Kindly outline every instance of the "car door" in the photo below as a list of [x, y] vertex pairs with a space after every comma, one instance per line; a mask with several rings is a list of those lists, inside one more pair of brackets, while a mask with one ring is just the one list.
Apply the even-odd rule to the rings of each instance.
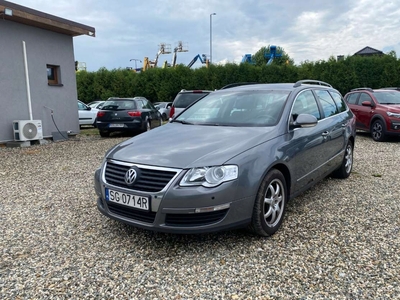
[[341, 152], [345, 149], [346, 141], [345, 131], [347, 126], [348, 116], [345, 112], [346, 108], [342, 103], [342, 99], [341, 95], [333, 91], [329, 92], [328, 90], [317, 89], [314, 91], [320, 106], [322, 108], [323, 118], [320, 122], [324, 129], [323, 136], [324, 137], [322, 151], [324, 152], [325, 160], [321, 166], [320, 171], [320, 176], [323, 176], [331, 172], [334, 167], [338, 165], [342, 159]]
[[299, 128], [289, 129], [288, 147], [283, 151], [287, 152], [287, 156], [291, 158], [289, 162], [291, 170], [293, 170], [293, 183], [294, 193], [297, 192], [313, 182], [319, 176], [321, 167], [326, 160], [326, 156], [323, 150], [324, 144], [324, 133], [326, 130], [325, 125], [320, 122], [322, 116], [314, 95], [310, 89], [299, 93], [296, 98], [293, 104], [291, 114], [291, 123], [296, 120], [297, 116], [301, 114], [310, 114], [316, 117], [318, 121], [315, 127]]
[[90, 107], [87, 106], [83, 103], [79, 101], [77, 103], [78, 106], [79, 122], [80, 125], [92, 125], [94, 122], [94, 118], [93, 113], [95, 112], [92, 112]]
[[[357, 106], [356, 104], [355, 108], [357, 111], [356, 115], [357, 119], [357, 126], [361, 129], [363, 129], [369, 131], [370, 127], [371, 118], [374, 112], [374, 106], [373, 108], [374, 103], [372, 98], [369, 94], [362, 92], [364, 93], [360, 93], [360, 97], [358, 99]], [[371, 104], [367, 106], [362, 105], [363, 102], [368, 102]]]
[[143, 104], [142, 109], [148, 116], [149, 122], [150, 120], [151, 128], [153, 128], [159, 126], [161, 122], [161, 115], [159, 111], [153, 106], [151, 102], [146, 99], [142, 99], [140, 100]]

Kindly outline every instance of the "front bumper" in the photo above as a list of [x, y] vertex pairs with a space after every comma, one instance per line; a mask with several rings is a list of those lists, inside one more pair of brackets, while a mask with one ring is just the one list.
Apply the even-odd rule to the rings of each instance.
[[100, 212], [106, 216], [115, 220], [137, 227], [161, 232], [185, 234], [202, 233], [218, 231], [235, 228], [244, 227], [250, 223], [253, 209], [255, 195], [237, 199], [237, 181], [227, 182], [215, 188], [193, 187], [187, 187], [183, 188], [178, 185], [181, 176], [178, 176], [162, 194], [141, 194], [151, 197], [151, 211], [144, 211], [113, 203], [105, 199], [104, 191], [106, 187], [111, 187], [115, 190], [125, 191], [116, 187], [105, 184], [101, 179], [101, 172], [100, 169], [95, 172], [95, 189], [98, 197], [97, 202], [97, 206]]

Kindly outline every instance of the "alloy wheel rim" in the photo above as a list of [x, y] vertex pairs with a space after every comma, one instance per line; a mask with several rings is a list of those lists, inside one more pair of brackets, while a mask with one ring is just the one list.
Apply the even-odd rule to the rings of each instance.
[[374, 124], [373, 131], [373, 135], [375, 139], [379, 139], [381, 137], [382, 133], [382, 127], [380, 123], [378, 122]]
[[284, 191], [282, 182], [278, 179], [273, 179], [269, 184], [267, 188], [266, 192], [264, 196], [263, 211], [263, 215], [265, 223], [270, 227], [275, 227], [281, 218], [283, 213], [283, 208], [285, 201]]

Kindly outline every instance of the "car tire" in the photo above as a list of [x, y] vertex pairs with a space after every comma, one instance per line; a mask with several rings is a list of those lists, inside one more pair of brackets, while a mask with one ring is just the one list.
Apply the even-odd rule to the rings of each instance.
[[110, 132], [101, 130], [100, 129], [99, 133], [101, 137], [109, 137], [110, 136]]
[[249, 229], [258, 235], [263, 236], [269, 236], [273, 234], [278, 230], [282, 223], [285, 211], [287, 199], [287, 187], [285, 178], [279, 170], [271, 169], [264, 178], [259, 188], [254, 205], [251, 224], [249, 225]]
[[374, 141], [381, 142], [383, 142], [385, 139], [386, 138], [385, 133], [385, 127], [383, 122], [379, 119], [378, 119], [374, 121], [371, 127], [371, 135]]
[[353, 145], [352, 141], [349, 140], [346, 147], [344, 157], [340, 167], [332, 173], [332, 177], [341, 179], [345, 179], [349, 177], [352, 170], [353, 162]]
[[166, 121], [167, 120], [167, 116], [164, 112], [162, 115], [162, 121]]
[[92, 124], [94, 128], [97, 128], [97, 123], [96, 125], [97, 119], [98, 118], [96, 118], [93, 123], [94, 124]]

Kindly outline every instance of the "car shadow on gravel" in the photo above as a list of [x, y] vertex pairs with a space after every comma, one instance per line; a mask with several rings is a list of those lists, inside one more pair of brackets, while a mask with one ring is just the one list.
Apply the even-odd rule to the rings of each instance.
[[154, 244], [154, 247], [160, 247], [164, 245], [186, 246], [190, 244], [191, 246], [201, 245], [203, 248], [205, 244], [210, 244], [215, 245], [216, 243], [225, 244], [229, 241], [232, 242], [232, 240], [239, 241], [244, 244], [261, 239], [268, 239], [268, 237], [264, 238], [257, 236], [245, 228], [234, 229], [212, 233], [192, 234], [175, 234], [159, 232], [138, 228], [113, 220], [109, 224], [110, 228], [109, 229], [113, 231], [122, 238], [128, 238], [133, 240], [142, 241], [146, 243]]

